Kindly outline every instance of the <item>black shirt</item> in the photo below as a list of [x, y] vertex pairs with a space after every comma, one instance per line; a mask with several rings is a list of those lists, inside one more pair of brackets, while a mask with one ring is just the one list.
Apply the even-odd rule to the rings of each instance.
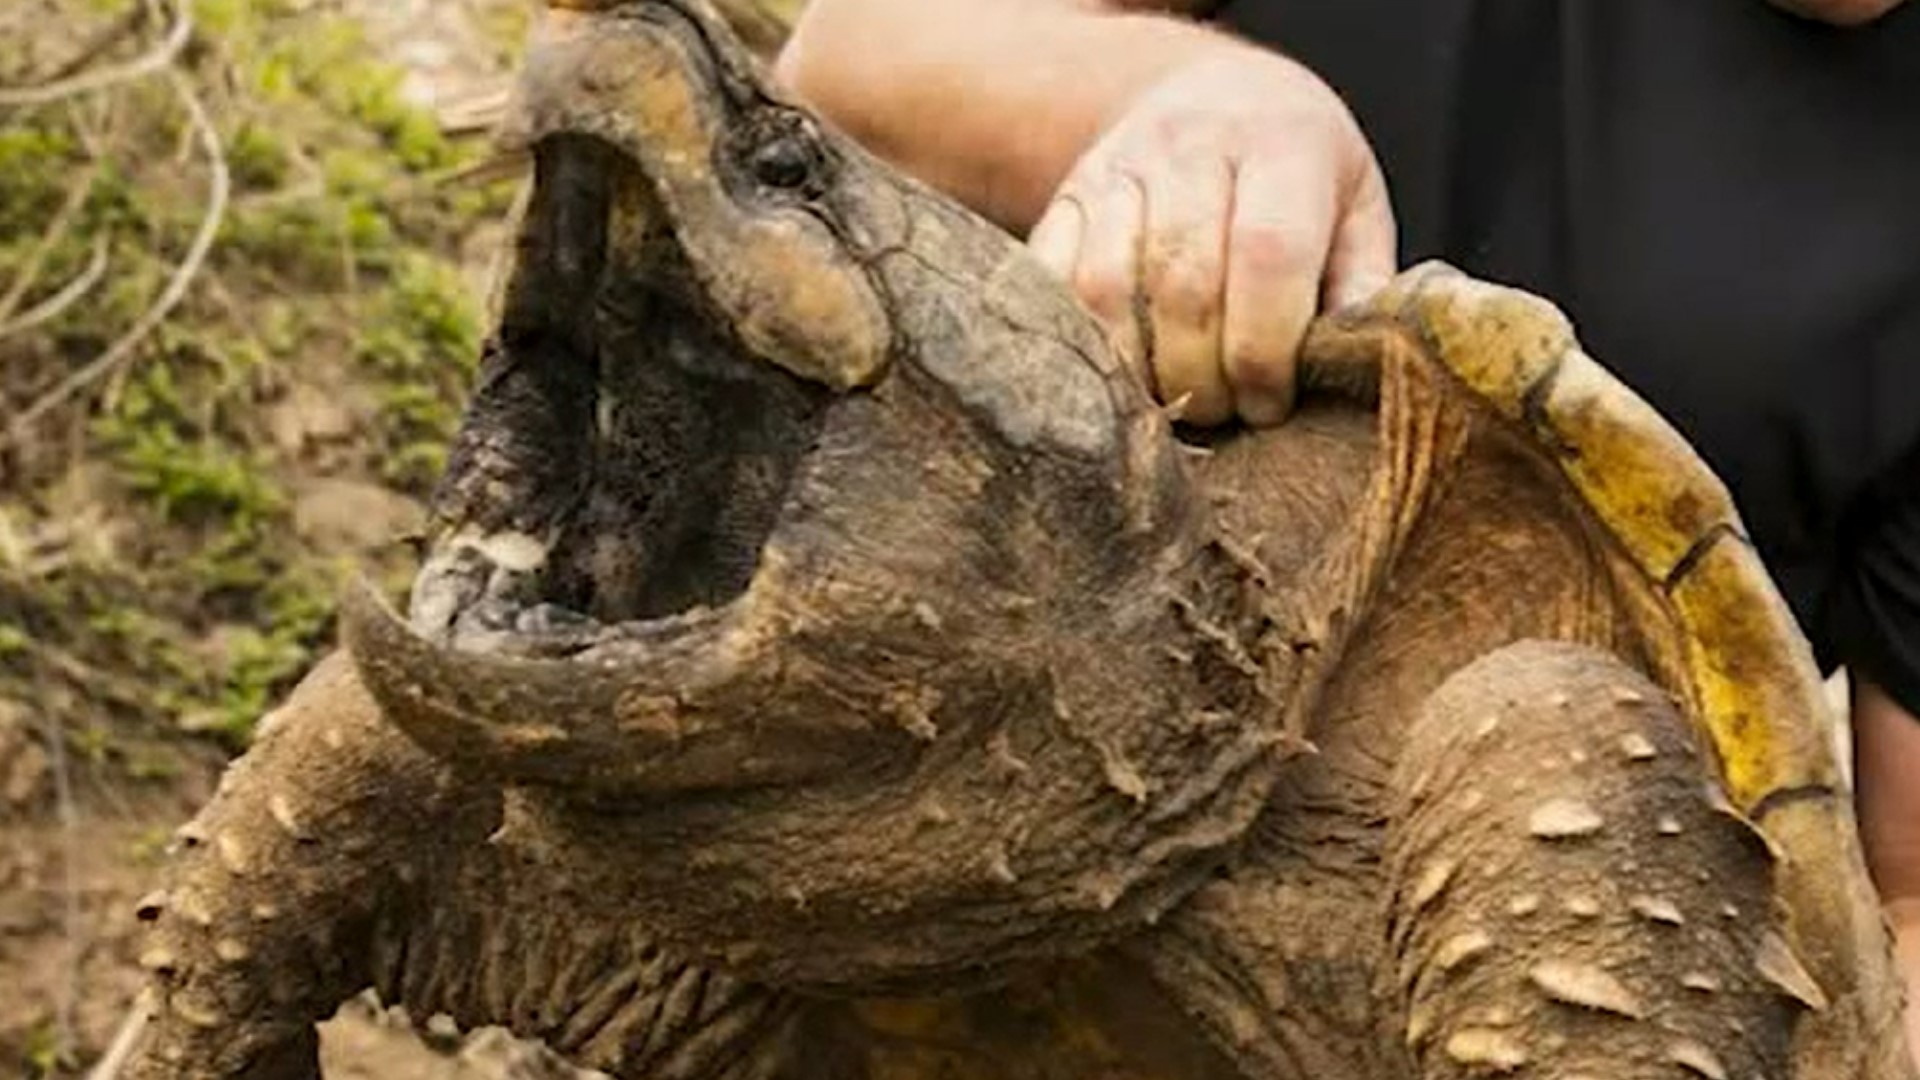
[[1833, 29], [1782, 14], [1761, 0], [1226, 0], [1217, 13], [1226, 26], [1297, 57], [1344, 95], [1373, 143], [1395, 198], [1404, 263], [1430, 257], [1546, 295], [1570, 314], [1587, 349], [1681, 428], [1733, 491], [1756, 543], [1825, 663], [1861, 666], [1912, 711], [1920, 712], [1920, 0], [1863, 29]]

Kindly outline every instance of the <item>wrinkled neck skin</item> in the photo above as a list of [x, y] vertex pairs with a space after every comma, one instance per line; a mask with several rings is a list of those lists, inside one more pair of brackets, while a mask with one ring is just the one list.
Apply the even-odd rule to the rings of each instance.
[[[1312, 590], [1277, 589], [1217, 528], [1168, 428], [1073, 298], [1001, 231], [832, 137], [836, 181], [807, 210], [763, 225], [712, 197], [661, 145], [722, 125], [712, 88], [651, 129], [625, 92], [740, 71], [701, 52], [728, 47], [699, 12], [676, 14], [594, 42], [595, 55], [529, 66], [538, 78], [574, 81], [530, 95], [539, 173], [502, 322], [439, 497], [439, 535], [404, 625], [365, 595], [349, 601], [346, 634], [366, 682], [391, 720], [437, 757], [513, 791], [501, 838], [582, 888], [629, 898], [633, 914], [684, 955], [760, 982], [818, 992], [870, 993], [992, 981], [1020, 962], [1083, 952], [1160, 916], [1220, 865], [1261, 808], [1296, 739], [1320, 613]], [[722, 450], [783, 476], [757, 553], [663, 562], [665, 512], [633, 524], [635, 500], [671, 501], [623, 475], [623, 460], [692, 469]], [[657, 385], [681, 339], [724, 340], [730, 355], [806, 376], [726, 375], [768, 411], [690, 425], [677, 456], [647, 457], [676, 422], [659, 401], [706, 402], [704, 374]], [[662, 591], [674, 565], [702, 580], [738, 563], [742, 581], [685, 607]], [[697, 303], [661, 302], [659, 258], [639, 253], [664, 246], [701, 293]], [[799, 434], [772, 450], [714, 433], [784, 426]], [[555, 596], [581, 597], [593, 620], [543, 616]], [[619, 457], [622, 431], [644, 444], [638, 458]], [[818, 349], [796, 335], [824, 325]], [[831, 253], [802, 265], [822, 237]]]

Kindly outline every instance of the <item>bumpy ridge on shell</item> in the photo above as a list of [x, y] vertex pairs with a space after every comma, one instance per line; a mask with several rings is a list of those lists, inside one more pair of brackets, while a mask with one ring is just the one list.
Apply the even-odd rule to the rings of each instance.
[[1743, 813], [1753, 815], [1790, 794], [1837, 790], [1841, 778], [1826, 730], [1830, 714], [1811, 649], [1756, 555], [1726, 488], [1680, 434], [1660, 414], [1582, 350], [1568, 319], [1549, 302], [1521, 291], [1472, 279], [1441, 263], [1428, 263], [1401, 277], [1378, 302], [1429, 340], [1435, 359], [1496, 411], [1523, 427], [1551, 453], [1566, 478], [1625, 553], [1672, 604], [1687, 640], [1690, 686], [1673, 689], [1694, 708], [1719, 754], [1730, 799]]
[[1671, 424], [1581, 348], [1569, 319], [1550, 302], [1520, 290], [1476, 280], [1443, 263], [1430, 262], [1406, 271], [1373, 300], [1370, 308], [1424, 338], [1435, 361], [1494, 411], [1529, 434], [1547, 452], [1605, 532], [1668, 605], [1681, 637], [1680, 686], [1668, 687], [1717, 751], [1729, 810], [1753, 824], [1779, 858], [1776, 889], [1788, 917], [1792, 947], [1831, 1001], [1796, 1038], [1801, 1069], [1864, 1068], [1873, 1075], [1912, 1075], [1901, 1051], [1886, 932], [1868, 881], [1833, 741], [1834, 717], [1809, 645], [1757, 555], [1725, 486]]

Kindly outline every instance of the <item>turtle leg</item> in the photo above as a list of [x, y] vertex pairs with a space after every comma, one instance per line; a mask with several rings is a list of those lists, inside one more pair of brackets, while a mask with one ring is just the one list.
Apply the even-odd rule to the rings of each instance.
[[1764, 840], [1721, 799], [1692, 727], [1667, 694], [1605, 651], [1563, 643], [1523, 642], [1493, 652], [1455, 673], [1430, 696], [1412, 727], [1394, 778], [1394, 803], [1387, 841], [1389, 947], [1382, 976], [1406, 1005], [1406, 1045], [1428, 1080], [1528, 1070], [1527, 1075], [1708, 1078], [1788, 1075], [1795, 1020], [1824, 1002], [1785, 938], [1773, 888], [1774, 859]]
[[633, 919], [627, 897], [586, 886], [567, 866], [545, 857], [537, 826], [529, 827], [528, 812], [509, 796], [502, 825], [490, 841], [467, 849], [459, 865], [437, 879], [434, 891], [416, 891], [394, 923], [400, 932], [377, 937], [374, 985], [383, 1001], [404, 1005], [413, 1017], [449, 1016], [461, 1029], [501, 1026], [523, 1038], [538, 1040], [573, 1064], [619, 1077], [691, 1080], [769, 1080], [790, 1066], [801, 1022], [801, 1004], [791, 997], [726, 975], [664, 949]]
[[622, 898], [584, 891], [519, 831], [520, 815], [495, 792], [458, 781], [382, 718], [343, 653], [324, 660], [265, 726], [256, 746], [233, 766], [211, 803], [184, 829], [164, 889], [140, 908], [150, 926], [143, 961], [154, 973], [158, 1005], [128, 1074], [136, 1080], [318, 1080], [316, 1023], [369, 986], [419, 1018], [445, 1014], [465, 1028], [498, 1025], [548, 1045], [579, 1064], [623, 1076], [762, 1080], [785, 1066], [800, 1014], [794, 1001], [665, 954], [630, 919]]
[[142, 903], [137, 916], [148, 924], [141, 961], [152, 974], [157, 1005], [128, 1074], [141, 1080], [228, 1078], [303, 1080], [317, 1076], [315, 1023], [374, 980], [375, 937], [403, 894], [426, 879], [460, 846], [480, 844], [498, 819], [497, 797], [455, 782], [445, 770], [384, 722], [342, 653], [325, 658], [262, 725], [256, 745], [230, 768], [210, 804], [179, 832], [163, 889]]

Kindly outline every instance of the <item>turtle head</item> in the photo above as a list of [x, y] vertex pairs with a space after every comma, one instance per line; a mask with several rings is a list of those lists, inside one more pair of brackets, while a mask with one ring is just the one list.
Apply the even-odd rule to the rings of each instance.
[[879, 162], [779, 94], [719, 20], [693, 0], [636, 0], [568, 12], [526, 62], [520, 134], [534, 161], [534, 181], [500, 318], [437, 498], [437, 528], [404, 619], [364, 591], [348, 600], [345, 633], [365, 682], [391, 721], [456, 769], [512, 787], [542, 816], [542, 852], [560, 853], [679, 947], [774, 983], [864, 986], [993, 965], [1022, 951], [1072, 949], [1164, 909], [1250, 821], [1276, 771], [1285, 673], [1258, 667], [1273, 615], [1217, 547], [1166, 420], [1113, 357], [1094, 321], [1013, 238]]
[[634, 793], [791, 783], [922, 746], [951, 682], [997, 672], [1059, 607], [1114, 604], [1176, 554], [1193, 531], [1167, 427], [1112, 360], [1091, 319], [1002, 232], [883, 165], [779, 93], [720, 18], [693, 0], [557, 5], [526, 62], [512, 138], [531, 154], [534, 180], [496, 330], [437, 498], [435, 534], [404, 623], [366, 594], [349, 603], [348, 640], [389, 714], [433, 752], [508, 780]]

